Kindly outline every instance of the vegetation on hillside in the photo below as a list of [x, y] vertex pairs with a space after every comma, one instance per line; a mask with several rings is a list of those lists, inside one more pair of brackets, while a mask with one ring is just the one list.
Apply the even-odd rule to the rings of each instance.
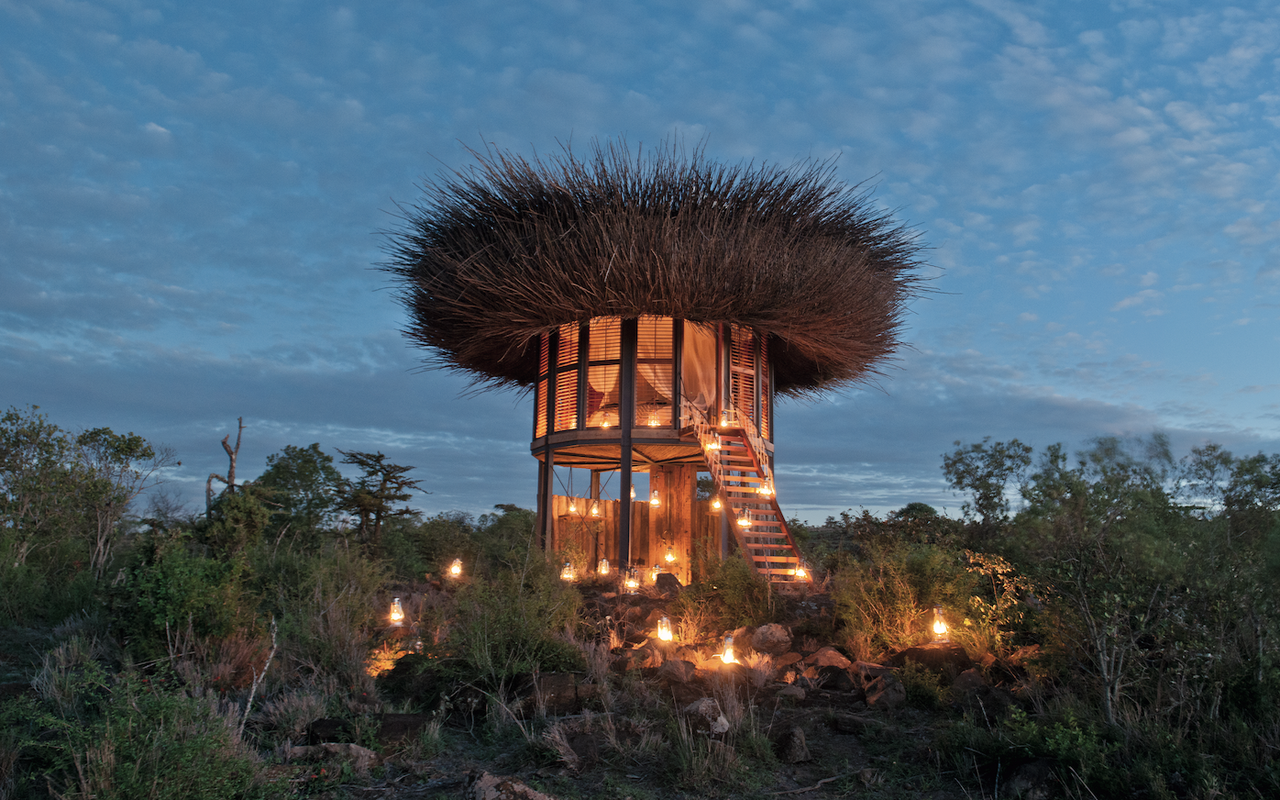
[[[408, 709], [436, 713], [436, 724], [408, 746], [420, 757], [441, 751], [453, 736], [475, 748], [516, 746], [534, 763], [555, 762], [557, 736], [570, 736], [570, 722], [519, 720], [505, 710], [518, 683], [531, 673], [577, 669], [607, 684], [592, 718], [572, 723], [618, 745], [617, 794], [646, 794], [624, 776], [661, 763], [665, 791], [715, 795], [759, 793], [772, 786], [759, 776], [778, 767], [756, 708], [733, 702], [731, 748], [709, 748], [630, 673], [609, 677], [610, 648], [619, 644], [532, 542], [532, 512], [504, 504], [477, 519], [458, 514], [424, 518], [404, 505], [416, 484], [380, 454], [342, 453], [363, 477], [347, 480], [317, 443], [271, 455], [257, 480], [231, 483], [200, 513], [186, 512], [153, 491], [149, 507], [138, 505], [174, 458], [132, 433], [62, 431], [32, 407], [0, 416], [0, 683], [11, 688], [0, 703], [0, 797], [271, 797], [340, 792], [355, 779], [341, 769], [279, 780], [273, 771], [283, 747], [303, 741], [309, 724], [322, 717], [341, 719], [367, 743], [375, 713]], [[737, 559], [715, 565], [671, 607], [685, 637], [780, 620], [799, 636], [836, 644], [852, 659], [876, 660], [925, 641], [935, 605], [950, 623], [952, 639], [1017, 700], [1003, 715], [953, 706], [945, 681], [911, 667], [900, 672], [913, 708], [927, 716], [933, 762], [915, 784], [988, 797], [1014, 764], [1046, 763], [1063, 794], [1082, 797], [1260, 797], [1280, 793], [1280, 455], [1235, 456], [1211, 444], [1177, 458], [1159, 436], [1141, 440], [1100, 439], [1078, 455], [1053, 445], [1038, 453], [1017, 441], [957, 444], [943, 459], [944, 476], [965, 498], [963, 519], [949, 519], [916, 502], [882, 519], [851, 511], [798, 532], [834, 603], [834, 617], [811, 618], [770, 591]], [[391, 700], [388, 669], [398, 663], [417, 665], [393, 673], [413, 688], [408, 700]], [[409, 626], [391, 632], [386, 615], [393, 597], [404, 597]], [[455, 557], [466, 563], [466, 579], [452, 584], [439, 579]], [[865, 790], [884, 796], [919, 796], [892, 782]], [[856, 787], [836, 781], [822, 791], [839, 793]]]

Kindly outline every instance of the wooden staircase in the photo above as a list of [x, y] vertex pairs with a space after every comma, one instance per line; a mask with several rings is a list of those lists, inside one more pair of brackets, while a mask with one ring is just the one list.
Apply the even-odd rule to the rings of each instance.
[[682, 403], [684, 418], [691, 421], [716, 489], [731, 518], [730, 523], [741, 550], [757, 571], [771, 581], [810, 581], [809, 576], [801, 568], [801, 558], [777, 501], [764, 445], [750, 419], [730, 409], [715, 426], [701, 411], [686, 400]]

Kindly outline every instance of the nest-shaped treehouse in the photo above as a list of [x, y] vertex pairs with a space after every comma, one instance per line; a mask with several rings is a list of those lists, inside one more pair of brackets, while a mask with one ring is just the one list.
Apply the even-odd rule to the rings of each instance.
[[[872, 374], [896, 348], [901, 316], [918, 283], [918, 245], [913, 234], [873, 207], [865, 193], [836, 181], [830, 162], [781, 167], [721, 164], [671, 148], [634, 154], [623, 144], [597, 145], [584, 160], [567, 151], [556, 159], [530, 161], [504, 152], [477, 153], [474, 167], [427, 184], [423, 203], [403, 209], [403, 226], [390, 234], [387, 262], [410, 318], [406, 336], [429, 350], [428, 364], [466, 372], [482, 387], [514, 386], [533, 391], [535, 402], [531, 450], [539, 461], [537, 529], [547, 548], [577, 550], [593, 563], [604, 557], [614, 566], [672, 570], [687, 582], [694, 553], [727, 552], [732, 542], [771, 580], [796, 580], [801, 562], [774, 493], [774, 400], [780, 396], [810, 396], [852, 385]], [[582, 498], [556, 492], [562, 468], [590, 470], [590, 489]], [[633, 474], [648, 472], [647, 496], [634, 499]], [[614, 501], [601, 493], [614, 472], [619, 477]], [[698, 493], [698, 474], [710, 474], [710, 490]]]

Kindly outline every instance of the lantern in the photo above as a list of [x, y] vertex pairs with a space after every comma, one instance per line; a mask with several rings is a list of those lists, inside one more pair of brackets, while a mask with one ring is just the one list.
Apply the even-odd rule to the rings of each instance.
[[736, 658], [734, 653], [733, 640], [733, 634], [728, 634], [724, 640], [724, 647], [722, 655], [722, 659], [723, 663], [736, 663]]
[[401, 601], [399, 597], [395, 597], [391, 605], [390, 612], [390, 622], [392, 626], [397, 627], [401, 626], [405, 617]]
[[934, 606], [934, 613], [933, 629], [935, 642], [947, 642], [947, 627], [942, 615], [940, 606]]
[[713, 510], [718, 511], [722, 509], [723, 505], [718, 495], [715, 495], [712, 500], [711, 506]]
[[670, 642], [673, 638], [671, 623], [668, 617], [663, 616], [658, 620], [657, 631], [657, 635], [660, 640]]
[[795, 569], [794, 576], [797, 580], [809, 580], [809, 572], [804, 562], [800, 562]]
[[773, 485], [771, 480], [766, 479], [766, 481], [757, 488], [757, 493], [762, 496], [772, 496], [774, 492]]
[[577, 514], [576, 498], [571, 498], [570, 501], [568, 511], [569, 514]]
[[753, 525], [751, 517], [750, 510], [744, 508], [742, 514], [738, 519], [739, 526], [745, 528], [749, 528]]
[[650, 574], [651, 583], [656, 583], [658, 576], [662, 573], [662, 569], [659, 565], [655, 564], [650, 570], [651, 576]]
[[624, 583], [624, 587], [627, 593], [631, 594], [635, 594], [639, 587], [639, 580], [636, 568], [632, 568], [628, 570]]
[[457, 578], [461, 576], [462, 572], [462, 562], [460, 558], [455, 558], [452, 562], [448, 570], [450, 577]]
[[599, 505], [598, 501], [593, 501], [590, 512], [591, 517], [596, 518], [600, 517], [600, 512]]
[[576, 571], [571, 562], [566, 561], [563, 566], [560, 575], [561, 580], [572, 582], [576, 580]]
[[634, 484], [630, 487], [630, 498], [633, 502], [636, 498], [636, 490]]
[[650, 500], [649, 501], [651, 506], [656, 508], [656, 507], [660, 506], [660, 498], [658, 490], [654, 488], [651, 492]]
[[666, 562], [670, 564], [676, 562], [676, 555], [673, 546], [668, 546], [665, 553], [664, 558]]
[[598, 563], [598, 574], [602, 576], [606, 576], [609, 574], [610, 568], [609, 562], [607, 558], [601, 558]]

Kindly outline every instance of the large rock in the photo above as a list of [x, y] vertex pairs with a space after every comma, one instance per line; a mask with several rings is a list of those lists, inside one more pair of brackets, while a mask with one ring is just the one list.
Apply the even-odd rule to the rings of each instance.
[[865, 700], [869, 706], [877, 708], [890, 708], [902, 704], [906, 699], [905, 687], [897, 677], [891, 673], [887, 673], [876, 678], [869, 682], [865, 690]]
[[724, 715], [718, 703], [714, 698], [704, 697], [689, 704], [683, 711], [693, 730], [717, 736], [722, 735], [729, 730], [730, 724]]
[[755, 650], [774, 656], [780, 656], [790, 650], [792, 643], [792, 636], [784, 626], [774, 623], [768, 623], [757, 628], [753, 633], [751, 639], [752, 646]]
[[778, 746], [778, 756], [784, 763], [793, 764], [810, 761], [812, 757], [806, 743], [805, 735], [803, 729], [794, 725], [780, 740]]
[[673, 598], [679, 595], [683, 588], [682, 585], [675, 575], [671, 573], [663, 572], [658, 575], [655, 584], [655, 590], [661, 594], [668, 598]]
[[486, 772], [481, 774], [469, 788], [466, 796], [472, 800], [555, 800], [552, 796], [537, 791], [515, 778], [498, 776]]
[[805, 658], [804, 663], [819, 668], [829, 666], [835, 666], [845, 670], [851, 669], [853, 663], [833, 647], [827, 646], [818, 650]]
[[677, 659], [665, 661], [655, 674], [656, 679], [670, 683], [686, 684], [694, 678], [696, 671], [696, 666], [692, 662]]
[[855, 682], [849, 671], [837, 666], [823, 666], [818, 669], [816, 683], [826, 690], [845, 693], [857, 691], [862, 692], [862, 681]]
[[888, 665], [897, 668], [901, 667], [908, 661], [913, 661], [928, 670], [944, 677], [948, 682], [974, 665], [964, 649], [958, 645], [950, 643], [931, 643], [926, 645], [908, 648], [892, 656], [888, 661]]
[[289, 747], [284, 754], [285, 760], [338, 760], [350, 763], [356, 772], [363, 773], [380, 762], [378, 753], [355, 744], [327, 742], [318, 745], [296, 746]]

